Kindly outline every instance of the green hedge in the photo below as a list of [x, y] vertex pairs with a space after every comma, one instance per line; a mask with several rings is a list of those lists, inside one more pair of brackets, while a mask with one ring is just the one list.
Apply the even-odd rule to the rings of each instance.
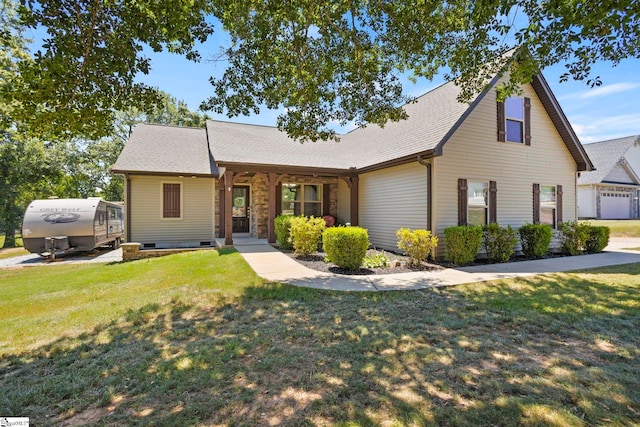
[[446, 259], [458, 265], [463, 265], [468, 264], [474, 261], [478, 253], [482, 243], [482, 227], [478, 226], [457, 226], [445, 228], [444, 232], [445, 238], [445, 255]]
[[547, 224], [525, 224], [519, 228], [518, 233], [519, 234], [523, 253], [526, 257], [535, 258], [539, 258], [544, 256], [548, 252], [553, 233], [552, 227]]
[[507, 262], [515, 252], [515, 246], [518, 242], [517, 236], [517, 232], [509, 226], [505, 228], [500, 227], [497, 223], [494, 223], [483, 226], [483, 240], [482, 245], [486, 251], [487, 257], [490, 262]]
[[351, 270], [357, 270], [361, 266], [366, 255], [367, 248], [369, 247], [368, 231], [360, 227], [332, 227], [326, 229], [323, 234], [323, 247], [330, 261], [340, 268]]
[[610, 232], [609, 227], [603, 226], [589, 226], [587, 231], [588, 235], [587, 239], [585, 243], [585, 248], [587, 252], [594, 253], [602, 252], [609, 242]]
[[574, 221], [568, 221], [560, 224], [560, 229], [562, 233], [562, 241], [561, 245], [563, 254], [574, 255], [582, 254], [586, 247], [586, 242], [589, 236], [589, 229], [591, 226], [587, 223], [582, 223]]
[[320, 238], [326, 226], [325, 220], [323, 218], [298, 216], [291, 219], [291, 231], [290, 231], [293, 247], [295, 254], [305, 256], [317, 251]]
[[409, 256], [411, 264], [419, 265], [421, 261], [426, 260], [428, 256], [432, 254], [433, 249], [437, 246], [438, 242], [437, 236], [433, 236], [429, 230], [421, 229], [411, 230], [407, 228], [401, 228], [395, 233], [398, 240], [397, 247]]
[[295, 217], [291, 215], [279, 215], [274, 220], [274, 230], [276, 235], [277, 243], [281, 249], [289, 250], [293, 249], [293, 245], [290, 237], [291, 225], [291, 219]]

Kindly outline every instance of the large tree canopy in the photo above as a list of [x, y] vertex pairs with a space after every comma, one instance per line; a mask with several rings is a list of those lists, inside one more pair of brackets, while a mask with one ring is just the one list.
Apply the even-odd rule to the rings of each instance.
[[[640, 8], [636, 0], [610, 1], [492, 0], [488, 1], [368, 0], [339, 0], [328, 2], [293, 0], [283, 2], [214, 0], [216, 14], [232, 37], [232, 45], [225, 50], [230, 66], [221, 78], [211, 80], [216, 93], [205, 103], [208, 108], [233, 115], [259, 111], [261, 104], [271, 108], [286, 107], [286, 112], [279, 117], [278, 126], [293, 137], [313, 140], [335, 136], [327, 124], [332, 122], [383, 125], [388, 120], [397, 120], [405, 117], [400, 104], [408, 99], [403, 96], [399, 74], [406, 73], [415, 78], [430, 78], [445, 69], [448, 79], [454, 79], [463, 86], [462, 99], [467, 100], [477, 93], [494, 75], [509, 72], [512, 80], [501, 88], [501, 96], [511, 93], [545, 67], [560, 62], [567, 64], [567, 73], [562, 79], [572, 78], [599, 85], [598, 76], [591, 76], [591, 66], [598, 60], [610, 61], [614, 64], [627, 57], [638, 58], [640, 53], [638, 15]], [[515, 48], [514, 55], [504, 55]]]
[[[146, 0], [128, 1], [96, 0], [51, 0], [40, 2], [26, 0], [20, 10], [23, 24], [28, 28], [46, 30], [42, 46], [33, 54], [33, 60], [19, 61], [20, 85], [15, 85], [10, 92], [4, 92], [3, 98], [19, 102], [19, 106], [13, 109], [10, 124], [30, 133], [56, 138], [72, 136], [97, 137], [110, 134], [116, 110], [121, 111], [133, 106], [148, 109], [161, 102], [157, 90], [135, 81], [137, 73], [149, 73], [150, 62], [142, 50], [147, 45], [155, 51], [167, 50], [184, 55], [191, 59], [198, 59], [193, 47], [196, 42], [205, 40], [213, 29], [205, 20], [209, 10], [207, 0]], [[2, 0], [5, 5], [12, 0]]]
[[[115, 110], [124, 110], [133, 105], [145, 107], [158, 100], [151, 88], [135, 82], [136, 73], [148, 73], [150, 65], [141, 48], [147, 44], [157, 51], [165, 48], [197, 59], [194, 44], [207, 38], [213, 31], [207, 20], [213, 15], [231, 35], [231, 44], [222, 48], [228, 68], [220, 78], [212, 78], [213, 95], [203, 104], [206, 108], [232, 116], [257, 112], [262, 108], [285, 108], [277, 124], [293, 138], [314, 140], [335, 137], [328, 123], [381, 124], [406, 117], [399, 105], [409, 100], [402, 92], [401, 75], [428, 79], [444, 71], [449, 79], [456, 79], [464, 89], [461, 97], [469, 99], [495, 74], [508, 71], [512, 82], [502, 89], [504, 95], [545, 67], [557, 63], [567, 64], [565, 79], [572, 78], [598, 84], [598, 76], [591, 75], [591, 66], [600, 59], [615, 64], [623, 59], [640, 57], [638, 13], [640, 9], [636, 0], [608, 1], [495, 0], [485, 1], [369, 0], [330, 1], [300, 0], [273, 1], [259, 0], [56, 0], [41, 2], [26, 0], [21, 11], [22, 23], [31, 28], [46, 27], [44, 43], [30, 61], [18, 61], [21, 79], [0, 101], [20, 106], [12, 111], [13, 126], [22, 125], [29, 130], [98, 136], [109, 131]], [[516, 48], [515, 54], [505, 60], [505, 53]]]

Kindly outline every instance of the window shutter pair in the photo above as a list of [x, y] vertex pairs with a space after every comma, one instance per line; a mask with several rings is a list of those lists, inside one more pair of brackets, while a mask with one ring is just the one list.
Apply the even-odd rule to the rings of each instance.
[[[533, 224], [540, 224], [540, 184], [533, 183], [533, 214], [532, 219]], [[563, 195], [563, 190], [562, 185], [556, 185], [556, 221], [559, 225], [563, 220], [563, 205], [562, 201]]]
[[[467, 225], [468, 221], [467, 215], [468, 203], [468, 186], [467, 179], [458, 179], [458, 225], [461, 226]], [[488, 220], [489, 223], [497, 223], [497, 185], [496, 181], [489, 181]]]
[[[506, 117], [505, 102], [497, 102], [497, 115], [498, 133], [497, 137], [499, 142], [506, 142]], [[524, 99], [524, 145], [531, 146], [531, 102], [530, 98], [526, 97]]]

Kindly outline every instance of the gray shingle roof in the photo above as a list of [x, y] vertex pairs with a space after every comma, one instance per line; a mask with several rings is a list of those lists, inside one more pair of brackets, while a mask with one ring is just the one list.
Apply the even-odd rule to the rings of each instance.
[[595, 166], [596, 170], [589, 172], [583, 172], [578, 179], [578, 185], [594, 184], [601, 183], [609, 174], [619, 161], [633, 144], [640, 139], [639, 135], [626, 137], [582, 145]]
[[409, 116], [407, 120], [387, 124], [384, 128], [372, 125], [352, 131], [344, 135], [340, 135], [340, 142], [327, 141], [309, 142], [302, 144], [291, 139], [274, 127], [249, 125], [217, 121], [208, 121], [207, 125], [211, 148], [217, 162], [243, 163], [319, 167], [345, 169], [352, 167], [360, 168], [394, 160], [406, 156], [434, 149], [460, 118], [469, 109], [469, 104], [459, 103], [456, 99], [460, 89], [452, 83], [446, 83], [418, 98], [415, 103], [407, 104], [404, 108]]
[[[450, 81], [417, 98], [416, 102], [403, 106], [409, 118], [399, 122], [385, 124], [384, 128], [374, 125], [356, 129], [340, 137], [341, 142], [329, 141], [307, 142], [302, 144], [291, 139], [275, 127], [217, 121], [207, 121], [207, 130], [151, 125], [138, 125], [113, 168], [113, 172], [219, 174], [214, 164], [222, 165], [226, 163], [335, 169], [342, 170], [372, 168], [382, 165], [387, 165], [422, 154], [441, 155], [443, 145], [458, 126], [484, 96], [480, 95], [472, 104], [458, 102], [459, 87]], [[571, 152], [580, 170], [591, 168], [591, 164], [542, 77], [534, 80], [536, 90], [568, 148]]]
[[344, 142], [327, 141], [309, 142], [302, 144], [291, 139], [284, 132], [280, 132], [276, 127], [226, 122], [210, 120], [207, 125], [210, 146], [216, 162], [222, 162], [260, 164], [328, 168], [347, 169], [351, 166], [349, 157], [344, 155], [345, 146]]
[[113, 167], [112, 171], [121, 173], [129, 172], [201, 175], [217, 175], [218, 171], [211, 157], [207, 142], [206, 130], [202, 128], [192, 128], [146, 124], [138, 124]]

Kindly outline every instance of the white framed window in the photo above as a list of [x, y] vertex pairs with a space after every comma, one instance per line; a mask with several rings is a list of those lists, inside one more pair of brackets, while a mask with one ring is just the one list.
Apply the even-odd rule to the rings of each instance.
[[556, 212], [557, 208], [557, 197], [556, 186], [540, 185], [540, 223], [550, 225], [555, 229], [557, 225], [557, 216]]
[[525, 117], [524, 112], [524, 98], [510, 97], [505, 100], [505, 116], [506, 124], [505, 128], [506, 132], [506, 140], [510, 142], [520, 143], [524, 143], [524, 121]]
[[181, 182], [161, 182], [161, 219], [182, 219], [183, 207], [183, 191]]
[[301, 215], [318, 217], [322, 217], [322, 185], [318, 184], [306, 184], [282, 183], [282, 209], [281, 211], [283, 215]]
[[489, 182], [469, 182], [467, 193], [467, 223], [470, 225], [476, 225], [483, 226], [488, 224], [488, 211], [489, 207], [488, 203], [489, 187]]

